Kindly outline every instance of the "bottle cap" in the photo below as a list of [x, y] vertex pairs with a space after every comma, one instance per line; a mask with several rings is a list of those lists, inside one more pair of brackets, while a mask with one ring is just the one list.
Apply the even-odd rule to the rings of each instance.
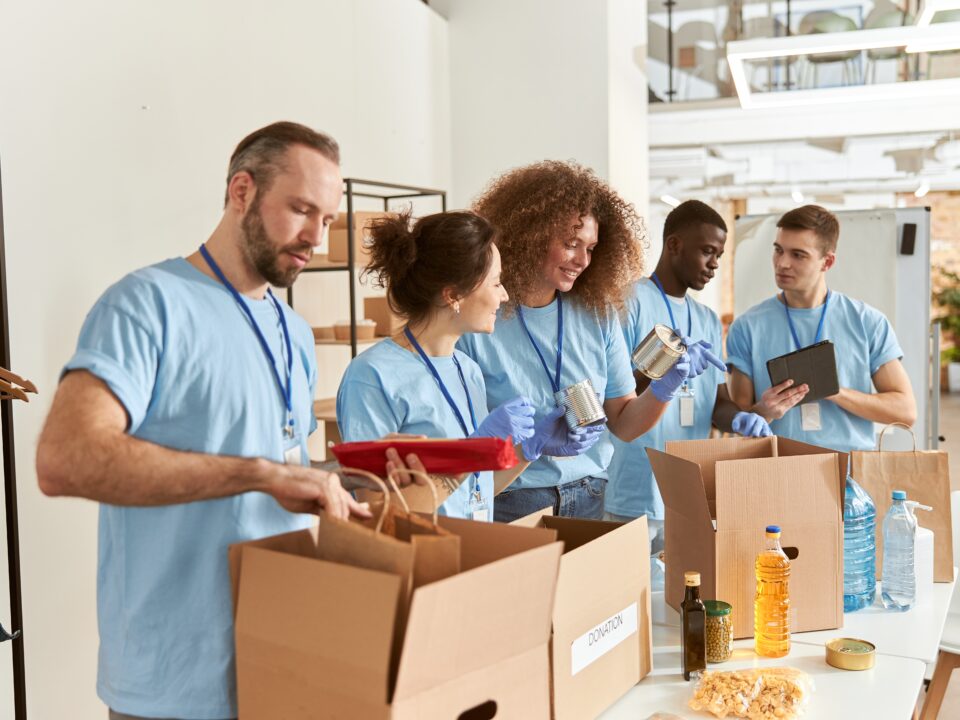
[[685, 586], [698, 586], [701, 584], [701, 580], [700, 573], [696, 571], [686, 571], [684, 574], [685, 582]]
[[907, 495], [905, 491], [901, 490], [892, 490], [892, 500], [906, 500]]
[[766, 534], [775, 534], [779, 535], [781, 532], [781, 528], [777, 525], [768, 525], [766, 528]]
[[730, 614], [732, 610], [732, 606], [728, 603], [717, 600], [708, 600], [704, 602], [706, 614], [710, 616], [725, 616]]

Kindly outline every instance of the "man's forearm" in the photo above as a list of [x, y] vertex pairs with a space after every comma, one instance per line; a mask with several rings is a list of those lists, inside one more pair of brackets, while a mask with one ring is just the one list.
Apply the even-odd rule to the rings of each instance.
[[865, 393], [847, 388], [841, 388], [840, 392], [828, 399], [851, 414], [878, 423], [885, 423], [900, 422], [912, 426], [916, 419], [915, 404], [911, 395], [897, 391], [873, 393]]
[[734, 417], [741, 411], [740, 407], [729, 398], [718, 396], [715, 403], [714, 412], [712, 418], [713, 425], [723, 432], [734, 432], [732, 426]]

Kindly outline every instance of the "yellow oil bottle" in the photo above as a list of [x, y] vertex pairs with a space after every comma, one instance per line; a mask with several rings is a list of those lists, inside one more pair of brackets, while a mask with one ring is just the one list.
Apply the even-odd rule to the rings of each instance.
[[790, 649], [789, 613], [790, 608], [789, 589], [790, 562], [780, 546], [780, 528], [774, 525], [767, 526], [764, 550], [758, 555], [755, 563], [756, 587], [754, 614], [755, 640], [755, 650], [758, 655], [775, 658], [786, 656]]

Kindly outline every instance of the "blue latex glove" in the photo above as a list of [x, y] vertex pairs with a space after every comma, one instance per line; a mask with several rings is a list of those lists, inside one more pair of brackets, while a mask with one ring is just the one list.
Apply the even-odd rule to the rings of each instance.
[[566, 457], [579, 455], [590, 449], [599, 439], [606, 427], [604, 424], [570, 430], [564, 416], [566, 408], [558, 407], [542, 418], [535, 424], [533, 436], [522, 443], [522, 450], [526, 459], [532, 462], [538, 459], [543, 454]]
[[686, 358], [690, 365], [689, 378], [697, 377], [707, 369], [708, 365], [712, 365], [723, 372], [727, 372], [727, 367], [718, 356], [710, 352], [712, 346], [709, 342], [702, 340], [695, 342], [690, 337], [683, 337], [682, 341], [687, 348], [686, 353]]
[[690, 369], [690, 365], [687, 359], [687, 355], [683, 355], [662, 378], [652, 381], [649, 386], [651, 391], [658, 400], [663, 403], [669, 403], [673, 398], [677, 391], [689, 377]]
[[531, 401], [524, 397], [517, 397], [500, 405], [489, 413], [486, 418], [482, 421], [472, 437], [483, 437], [512, 438], [515, 444], [532, 437], [534, 433], [534, 423], [535, 409]]
[[732, 426], [733, 431], [745, 437], [767, 437], [773, 434], [766, 420], [761, 416], [755, 413], [740, 411], [733, 417]]

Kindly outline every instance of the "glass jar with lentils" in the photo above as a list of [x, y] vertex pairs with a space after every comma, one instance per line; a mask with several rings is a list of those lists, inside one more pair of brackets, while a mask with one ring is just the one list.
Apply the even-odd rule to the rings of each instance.
[[705, 642], [706, 648], [706, 660], [710, 663], [718, 663], [726, 661], [732, 656], [733, 646], [732, 606], [728, 603], [716, 600], [708, 600], [704, 602], [706, 613]]

